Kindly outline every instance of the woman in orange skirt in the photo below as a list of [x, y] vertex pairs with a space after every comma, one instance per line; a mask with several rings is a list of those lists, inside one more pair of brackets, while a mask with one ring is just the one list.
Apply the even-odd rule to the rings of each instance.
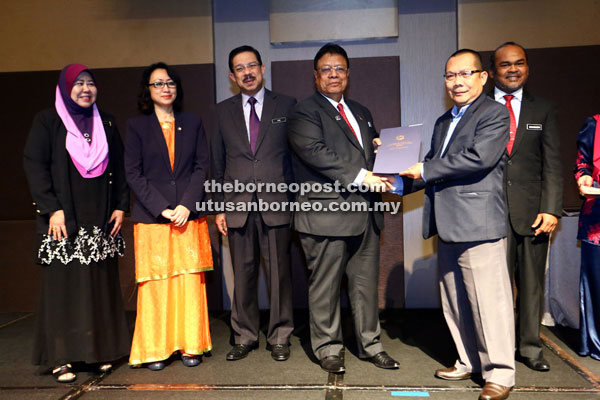
[[131, 216], [134, 226], [136, 280], [138, 284], [137, 316], [129, 363], [138, 366], [145, 363], [150, 370], [162, 370], [166, 361], [174, 352], [179, 351], [184, 365], [191, 367], [199, 364], [203, 353], [211, 350], [204, 272], [212, 269], [212, 258], [206, 217], [196, 212], [196, 202], [203, 202], [208, 163], [208, 151], [202, 122], [197, 116], [181, 112], [183, 93], [180, 78], [172, 68], [163, 63], [155, 63], [144, 70], [142, 78], [138, 106], [142, 115], [128, 120], [125, 153], [126, 178], [136, 197]]

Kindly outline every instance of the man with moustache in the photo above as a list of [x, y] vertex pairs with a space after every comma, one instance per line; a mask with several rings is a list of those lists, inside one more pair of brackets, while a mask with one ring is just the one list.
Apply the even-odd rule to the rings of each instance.
[[562, 210], [562, 179], [560, 151], [560, 139], [553, 106], [545, 100], [534, 96], [522, 88], [528, 79], [529, 69], [525, 49], [514, 42], [506, 42], [498, 47], [490, 58], [490, 74], [495, 84], [494, 91], [490, 95], [509, 110], [511, 121], [510, 138], [507, 147], [508, 158], [504, 181], [508, 213], [508, 264], [511, 277], [515, 281], [517, 290], [517, 358], [532, 370], [549, 372], [550, 366], [543, 356], [540, 336], [540, 324], [543, 311], [544, 275], [550, 234], [554, 231]]
[[436, 121], [430, 148], [423, 161], [414, 165], [399, 175], [412, 179], [397, 180], [395, 192], [406, 193], [425, 188], [425, 200], [423, 214], [423, 235], [426, 239], [438, 233], [438, 262], [440, 291], [443, 313], [458, 352], [458, 359], [453, 367], [436, 370], [435, 377], [447, 380], [469, 379], [473, 373], [480, 373], [486, 382], [479, 398], [487, 400], [507, 399], [515, 378], [514, 355], [514, 322], [510, 282], [506, 261], [506, 211], [503, 190], [503, 174], [505, 162], [505, 147], [508, 140], [509, 118], [507, 109], [482, 93], [488, 72], [483, 71], [480, 54], [472, 50], [462, 49], [451, 55], [447, 62], [444, 76], [447, 92], [455, 105]]
[[[263, 88], [263, 77], [265, 69], [258, 51], [251, 46], [242, 46], [232, 50], [229, 55], [230, 80], [240, 88], [240, 93], [216, 105], [216, 126], [211, 142], [213, 179], [218, 184], [239, 182], [252, 185], [264, 183], [291, 184], [294, 180], [286, 134], [287, 117], [296, 100], [290, 97]], [[234, 290], [231, 314], [231, 324], [236, 343], [225, 358], [230, 361], [242, 359], [258, 346], [259, 325], [258, 282], [261, 255], [264, 261], [270, 302], [269, 324], [266, 335], [272, 358], [278, 361], [285, 361], [290, 357], [289, 340], [293, 330], [292, 289], [290, 266], [290, 234], [291, 213], [287, 211], [273, 212], [256, 210], [228, 212], [216, 215], [215, 221], [220, 234], [228, 236], [234, 275]], [[286, 192], [241, 191], [232, 193], [214, 192], [214, 202], [241, 202], [257, 206], [259, 201], [266, 203], [287, 202], [291, 200]]]
[[[297, 196], [301, 211], [294, 213], [294, 228], [298, 231], [309, 269], [309, 305], [311, 346], [323, 370], [333, 373], [345, 373], [344, 361], [340, 356], [343, 346], [340, 311], [340, 290], [343, 274], [348, 276], [348, 292], [353, 314], [359, 357], [370, 361], [379, 368], [396, 369], [399, 364], [384, 351], [381, 343], [377, 293], [380, 231], [383, 227], [383, 214], [379, 212], [340, 212], [344, 202], [371, 206], [382, 198], [373, 191], [386, 189], [387, 180], [373, 175], [371, 171], [374, 163], [373, 139], [377, 136], [369, 110], [358, 103], [344, 97], [350, 71], [348, 58], [344, 48], [329, 42], [319, 50], [314, 59], [314, 76], [317, 93], [297, 104], [290, 119], [288, 134], [290, 144], [296, 156], [294, 166], [295, 176], [298, 184], [310, 183], [312, 187], [339, 184], [348, 189], [342, 192], [330, 191], [315, 191]], [[315, 212], [313, 206], [323, 206], [324, 212]], [[365, 190], [359, 191], [357, 185], [363, 184]]]

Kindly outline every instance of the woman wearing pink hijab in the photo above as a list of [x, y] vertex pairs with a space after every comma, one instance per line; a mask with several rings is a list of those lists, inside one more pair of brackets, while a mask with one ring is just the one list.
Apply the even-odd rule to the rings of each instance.
[[112, 369], [111, 362], [129, 354], [130, 333], [125, 318], [118, 275], [117, 255], [123, 255], [124, 244], [120, 231], [124, 215], [129, 206], [129, 194], [124, 177], [122, 141], [112, 117], [99, 112], [95, 103], [97, 94], [95, 79], [86, 66], [72, 63], [62, 70], [56, 90], [55, 107], [36, 114], [24, 151], [24, 167], [36, 212], [37, 262], [42, 265], [42, 288], [38, 313], [33, 358], [33, 363], [52, 373], [58, 382], [69, 383], [76, 379], [72, 362], [92, 364], [102, 373]]

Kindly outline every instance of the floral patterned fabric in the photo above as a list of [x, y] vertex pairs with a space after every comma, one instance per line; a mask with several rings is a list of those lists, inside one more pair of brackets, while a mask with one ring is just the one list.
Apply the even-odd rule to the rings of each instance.
[[59, 241], [53, 239], [51, 235], [44, 235], [38, 253], [38, 259], [42, 264], [49, 265], [56, 259], [65, 265], [76, 259], [82, 264], [88, 265], [92, 262], [98, 262], [117, 255], [124, 256], [125, 243], [120, 233], [116, 238], [105, 232], [97, 226], [90, 227], [91, 233], [85, 227], [81, 227], [74, 238], [66, 238]]
[[[583, 175], [593, 175], [593, 154], [596, 125], [596, 120], [590, 116], [585, 122], [578, 136], [577, 141], [578, 152], [574, 174], [575, 180], [579, 179]], [[581, 208], [579, 220], [578, 239], [596, 245], [600, 245], [600, 198], [586, 199]], [[600, 184], [596, 178], [595, 185]]]

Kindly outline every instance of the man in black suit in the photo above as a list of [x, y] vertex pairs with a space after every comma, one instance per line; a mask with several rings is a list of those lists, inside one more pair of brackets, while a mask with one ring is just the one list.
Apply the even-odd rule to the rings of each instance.
[[[293, 183], [291, 159], [286, 137], [287, 115], [296, 102], [293, 98], [272, 92], [263, 87], [263, 76], [265, 67], [257, 50], [249, 46], [240, 46], [229, 53], [230, 78], [240, 89], [241, 93], [219, 103], [216, 108], [216, 128], [211, 141], [213, 179], [218, 184], [239, 182], [250, 186], [268, 183]], [[231, 323], [236, 343], [227, 356], [227, 360], [233, 361], [243, 358], [258, 345], [259, 315], [257, 288], [261, 255], [264, 261], [270, 300], [270, 313], [267, 338], [273, 360], [284, 361], [290, 357], [289, 338], [293, 332], [292, 295], [290, 265], [290, 234], [291, 212], [287, 211], [272, 212], [256, 210], [219, 213], [215, 220], [219, 231], [229, 239], [234, 275], [234, 291], [231, 315]], [[214, 201], [252, 204], [255, 208], [259, 202], [280, 203], [289, 201], [288, 193], [256, 191], [247, 186], [246, 190], [224, 193], [218, 190], [214, 195]]]
[[540, 336], [540, 323], [543, 311], [544, 275], [550, 234], [554, 231], [561, 213], [563, 180], [561, 171], [560, 140], [554, 108], [550, 103], [523, 90], [529, 74], [526, 52], [520, 45], [508, 41], [496, 49], [491, 58], [491, 75], [496, 86], [492, 95], [496, 101], [507, 106], [511, 117], [510, 139], [507, 148], [508, 158], [505, 174], [504, 185], [507, 199], [508, 219], [508, 266], [517, 288], [517, 358], [530, 368], [539, 371], [548, 371], [551, 367], [543, 357]]
[[[357, 102], [344, 98], [343, 93], [348, 83], [349, 63], [345, 50], [336, 44], [328, 43], [320, 49], [314, 59], [314, 75], [317, 93], [297, 104], [290, 119], [288, 134], [290, 144], [296, 156], [294, 166], [295, 177], [299, 184], [309, 184], [315, 189], [322, 185], [331, 188], [337, 183], [347, 190], [314, 190], [297, 196], [301, 211], [294, 213], [294, 228], [298, 231], [311, 275], [309, 279], [309, 305], [312, 348], [323, 369], [329, 372], [340, 373], [346, 371], [340, 355], [343, 345], [340, 316], [340, 287], [344, 272], [348, 278], [348, 291], [353, 313], [359, 356], [369, 360], [380, 368], [398, 368], [398, 363], [385, 353], [381, 344], [377, 293], [380, 231], [383, 227], [383, 213], [370, 211], [346, 212], [338, 211], [351, 203], [369, 206], [381, 200], [380, 195], [373, 193], [374, 189], [386, 190], [386, 180], [373, 175], [371, 171], [374, 163], [373, 139], [378, 136], [369, 110]], [[362, 184], [370, 190], [358, 191], [356, 186]], [[327, 211], [319, 212], [314, 209], [322, 206]]]

